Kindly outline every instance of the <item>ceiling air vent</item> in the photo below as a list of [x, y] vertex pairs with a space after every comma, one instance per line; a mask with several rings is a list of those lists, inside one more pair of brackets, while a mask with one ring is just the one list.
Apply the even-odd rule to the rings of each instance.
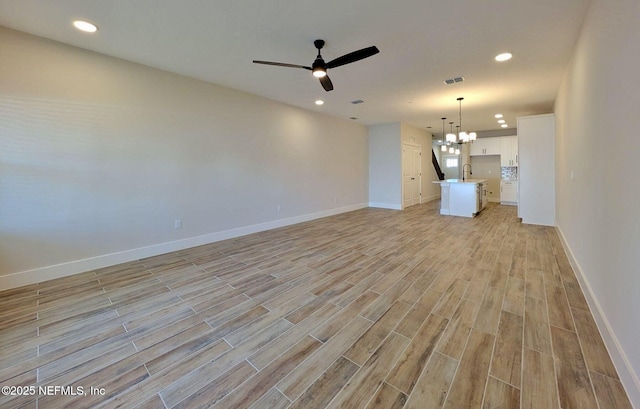
[[450, 85], [455, 83], [462, 82], [465, 80], [464, 77], [463, 77], [459, 76], [461, 77], [457, 77], [450, 79], [443, 80], [446, 85]]
[[359, 99], [357, 100], [351, 101], [352, 104], [360, 104], [364, 102], [364, 101]]

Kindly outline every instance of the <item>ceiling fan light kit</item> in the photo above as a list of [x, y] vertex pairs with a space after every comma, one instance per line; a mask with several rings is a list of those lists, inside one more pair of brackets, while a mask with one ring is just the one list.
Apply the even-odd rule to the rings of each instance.
[[355, 62], [379, 53], [378, 47], [372, 46], [346, 54], [326, 63], [321, 55], [321, 50], [325, 44], [324, 40], [318, 39], [313, 42], [318, 52], [317, 56], [311, 67], [307, 66], [292, 64], [257, 60], [253, 60], [253, 63], [279, 66], [295, 68], [300, 68], [312, 71], [313, 76], [318, 78], [325, 91], [329, 91], [333, 90], [333, 85], [327, 74], [327, 70], [343, 65]]

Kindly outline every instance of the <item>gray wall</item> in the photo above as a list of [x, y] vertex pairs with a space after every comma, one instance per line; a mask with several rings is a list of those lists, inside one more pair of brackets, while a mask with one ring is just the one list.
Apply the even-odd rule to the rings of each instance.
[[400, 123], [389, 123], [369, 127], [369, 206], [393, 209], [401, 209], [402, 203], [402, 187], [401, 128]]
[[[1, 28], [0, 32], [0, 289], [63, 275], [363, 207], [368, 203], [368, 134], [364, 126], [210, 84]], [[176, 219], [182, 220], [182, 229], [173, 228]]]
[[636, 407], [640, 407], [640, 196], [640, 180], [637, 169], [640, 156], [640, 115], [640, 82], [636, 79], [640, 60], [640, 3], [636, 0], [593, 0], [587, 15], [568, 70], [556, 100], [556, 221], [569, 249], [595, 316], [624, 383]]

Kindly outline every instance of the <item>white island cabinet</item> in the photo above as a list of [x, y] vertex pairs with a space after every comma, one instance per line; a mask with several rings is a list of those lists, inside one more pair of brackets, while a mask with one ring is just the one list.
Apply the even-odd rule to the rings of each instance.
[[445, 180], [432, 182], [440, 184], [441, 188], [441, 203], [440, 214], [447, 215], [469, 217], [473, 217], [483, 209], [487, 202], [483, 200], [484, 190], [484, 185], [488, 181], [485, 179], [447, 179]]

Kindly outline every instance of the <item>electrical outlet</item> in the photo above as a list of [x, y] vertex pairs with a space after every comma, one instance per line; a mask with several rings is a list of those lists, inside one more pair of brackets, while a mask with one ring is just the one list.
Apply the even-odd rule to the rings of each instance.
[[174, 224], [174, 228], [177, 229], [181, 229], [182, 227], [182, 223], [181, 219], [176, 219], [178, 220], [175, 220]]

